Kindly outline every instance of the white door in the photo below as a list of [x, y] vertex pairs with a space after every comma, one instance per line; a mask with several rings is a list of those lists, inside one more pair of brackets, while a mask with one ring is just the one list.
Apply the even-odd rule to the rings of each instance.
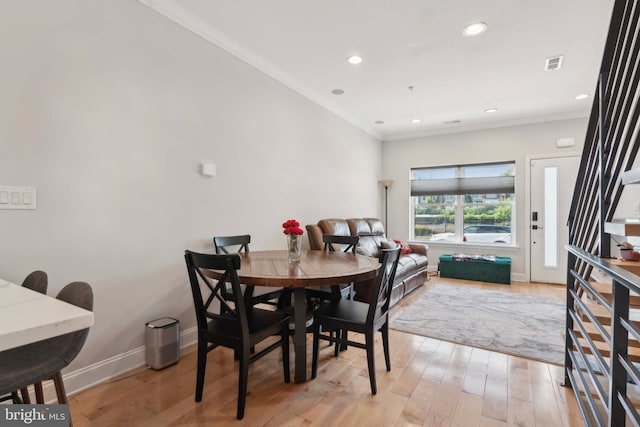
[[568, 242], [568, 232], [567, 221], [575, 183], [580, 160], [579, 156], [531, 159], [530, 164], [530, 192], [531, 196], [530, 205], [530, 262], [531, 270], [530, 281], [535, 282], [566, 284], [567, 255], [565, 246]]

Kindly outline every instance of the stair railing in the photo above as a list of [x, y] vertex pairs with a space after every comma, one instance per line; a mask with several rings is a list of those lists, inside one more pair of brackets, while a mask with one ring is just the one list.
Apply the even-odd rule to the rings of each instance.
[[[640, 147], [640, 93], [638, 86], [640, 79], [640, 0], [615, 0], [608, 34], [593, 103], [568, 221], [569, 231], [566, 312], [565, 385], [573, 388], [585, 422], [589, 426], [625, 426], [628, 419], [636, 426], [640, 425], [640, 418], [627, 393], [627, 383], [629, 379], [640, 385], [640, 372], [629, 359], [629, 339], [640, 341], [640, 331], [629, 319], [629, 292], [640, 293], [639, 277], [606, 261], [611, 255], [611, 237], [605, 232], [605, 224], [614, 218], [624, 187], [621, 182], [621, 175], [632, 168]], [[612, 302], [596, 291], [589, 281], [594, 269], [599, 270], [611, 278]], [[590, 300], [607, 309], [611, 324], [608, 330], [591, 310], [585, 300]], [[603, 340], [608, 347], [600, 352], [596, 340]], [[588, 323], [594, 327], [588, 331], [584, 325]]]

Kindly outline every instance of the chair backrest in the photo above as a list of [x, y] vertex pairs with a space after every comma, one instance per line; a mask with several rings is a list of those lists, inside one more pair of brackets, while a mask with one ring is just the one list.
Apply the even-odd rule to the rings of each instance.
[[381, 251], [380, 260], [381, 265], [377, 276], [372, 294], [369, 308], [367, 316], [367, 323], [371, 324], [388, 313], [392, 287], [399, 259], [401, 248], [399, 247], [392, 249], [384, 249]]
[[[208, 331], [208, 318], [229, 326], [225, 329], [238, 331], [242, 337], [248, 337], [248, 325], [246, 309], [237, 273], [242, 263], [238, 254], [218, 254], [214, 255], [197, 253], [186, 250], [185, 257], [193, 297], [196, 317], [199, 330]], [[204, 274], [203, 269], [219, 270], [224, 272], [222, 276], [214, 285], [211, 279]], [[233, 303], [223, 297], [226, 282], [230, 282], [231, 288], [234, 298]], [[210, 305], [217, 300], [225, 309], [218, 314], [210, 310]], [[203, 286], [207, 293], [206, 298], [202, 292]]]
[[216, 254], [228, 254], [233, 250], [228, 247], [233, 246], [237, 246], [236, 253], [249, 252], [249, 244], [251, 239], [251, 235], [240, 235], [236, 236], [217, 236], [213, 237], [214, 246], [215, 248]]
[[336, 252], [336, 248], [334, 244], [344, 245], [342, 251], [346, 253], [350, 251], [355, 254], [356, 250], [359, 240], [359, 235], [351, 236], [335, 235], [323, 234], [324, 251]]
[[46, 294], [48, 286], [48, 277], [45, 271], [34, 271], [27, 276], [24, 280], [21, 286], [43, 294]]
[[[60, 352], [58, 357], [64, 359], [67, 364], [71, 363], [83, 347], [89, 332], [89, 328], [88, 328], [50, 339], [50, 343]], [[86, 310], [93, 311], [93, 304], [94, 300], [91, 286], [85, 282], [71, 282], [62, 289], [55, 298]], [[57, 350], [50, 350], [54, 355]]]

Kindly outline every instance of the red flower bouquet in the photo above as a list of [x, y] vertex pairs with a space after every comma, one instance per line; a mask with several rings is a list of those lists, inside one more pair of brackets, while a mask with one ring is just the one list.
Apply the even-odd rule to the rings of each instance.
[[283, 223], [282, 226], [284, 229], [284, 234], [292, 235], [302, 235], [303, 231], [300, 227], [300, 223], [294, 219], [290, 219]]
[[287, 240], [287, 247], [288, 263], [296, 263], [300, 262], [301, 254], [301, 246], [303, 230], [300, 227], [300, 223], [294, 219], [290, 219], [283, 223], [282, 226], [284, 230], [283, 232], [286, 236]]

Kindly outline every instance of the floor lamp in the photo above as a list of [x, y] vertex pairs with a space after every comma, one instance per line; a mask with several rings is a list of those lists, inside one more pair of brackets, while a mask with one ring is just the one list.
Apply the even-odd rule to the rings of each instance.
[[379, 180], [381, 181], [377, 181], [383, 186], [384, 186], [385, 192], [385, 233], [387, 234], [389, 233], [388, 228], [387, 222], [388, 214], [388, 201], [387, 197], [388, 189], [393, 183], [395, 181], [391, 180]]

